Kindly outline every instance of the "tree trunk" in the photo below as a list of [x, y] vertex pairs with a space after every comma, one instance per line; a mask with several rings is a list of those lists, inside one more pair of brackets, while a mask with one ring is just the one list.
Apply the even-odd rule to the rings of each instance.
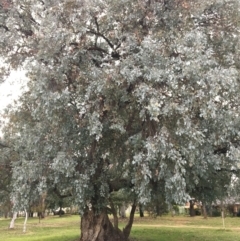
[[213, 217], [213, 209], [212, 205], [210, 205], [209, 212], [209, 216], [212, 217]]
[[192, 200], [190, 200], [190, 206], [189, 213], [190, 211], [190, 216], [193, 217], [195, 216], [194, 203], [196, 203]]
[[205, 203], [203, 203], [202, 206], [202, 208], [204, 219], [207, 219], [207, 212]]
[[27, 217], [32, 218], [33, 218], [34, 211], [33, 213], [33, 211], [29, 211], [29, 216]]
[[113, 215], [113, 220], [114, 228], [117, 229], [118, 229], [118, 220], [117, 211], [112, 200], [110, 198], [110, 203], [111, 211]]
[[161, 216], [162, 212], [161, 214], [160, 204], [158, 203], [157, 202], [155, 207], [156, 209], [156, 216]]
[[[92, 208], [92, 210], [86, 209], [82, 217], [81, 218], [81, 234], [80, 241], [128, 241], [134, 219], [135, 209], [136, 211], [136, 206], [135, 202], [134, 202], [131, 209], [130, 216], [128, 222], [122, 232], [119, 228], [118, 229], [116, 224], [115, 223], [115, 228], [109, 219], [107, 212], [107, 208], [100, 213], [96, 214]], [[115, 214], [115, 218], [117, 217]], [[113, 221], [116, 222], [116, 220]]]
[[139, 209], [140, 217], [144, 217], [144, 209], [142, 204], [139, 204]]
[[17, 212], [14, 212], [13, 215], [12, 220], [11, 220], [9, 228], [12, 229], [14, 228], [15, 221], [17, 217]]
[[126, 207], [125, 202], [123, 202], [120, 208], [119, 213], [120, 217], [122, 218], [126, 218]]
[[136, 208], [136, 206], [135, 201], [132, 205], [132, 208], [130, 214], [129, 220], [127, 224], [123, 230], [124, 236], [126, 237], [126, 241], [127, 240], [130, 234], [132, 226], [134, 220], [134, 216]]
[[27, 232], [26, 231], [26, 227], [28, 218], [28, 213], [25, 209], [25, 219], [23, 227], [23, 233]]
[[111, 222], [110, 221], [106, 211], [105, 210], [98, 214], [95, 214], [93, 210], [86, 210], [82, 217], [81, 218], [81, 234], [80, 241], [127, 241], [127, 239], [124, 235], [122, 231], [117, 228], [114, 228]]

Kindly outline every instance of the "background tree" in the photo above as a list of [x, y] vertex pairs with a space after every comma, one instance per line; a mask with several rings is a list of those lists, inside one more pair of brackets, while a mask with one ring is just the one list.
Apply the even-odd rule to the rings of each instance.
[[[193, 198], [192, 202], [190, 199], [190, 215], [193, 216], [195, 215], [194, 205], [196, 201], [197, 202], [202, 204], [202, 213], [206, 219], [207, 217], [206, 205], [210, 210], [213, 203], [217, 200], [222, 200], [226, 198], [229, 194], [229, 190], [232, 185], [232, 178], [234, 173], [238, 172], [238, 168], [233, 169], [232, 163], [228, 161], [223, 161], [220, 167], [216, 168], [215, 166], [208, 165], [208, 173], [201, 177], [197, 177], [196, 182], [188, 186], [189, 190], [188, 191]], [[221, 156], [223, 154], [216, 154], [223, 160]], [[190, 176], [196, 174], [192, 171]]]
[[[10, 214], [12, 208], [11, 199], [10, 201], [11, 185], [11, 161], [13, 161], [14, 157], [13, 153], [10, 153], [9, 148], [4, 144], [0, 144], [0, 155], [1, 153], [0, 162], [0, 210], [4, 215], [5, 218], [7, 218]], [[12, 159], [9, 159], [10, 154]]]
[[[55, 190], [62, 195], [68, 195], [78, 205], [81, 213], [81, 241], [90, 241], [127, 240], [131, 229], [136, 203], [144, 204], [149, 202], [157, 184], [163, 185], [166, 202], [180, 203], [188, 198], [187, 191], [192, 191], [205, 175], [210, 177], [214, 170], [220, 170], [223, 162], [235, 169], [239, 155], [239, 42], [239, 1], [162, 0], [144, 1], [133, 0], [105, 1], [62, 0], [58, 1], [5, 0], [1, 1], [0, 44], [0, 53], [8, 68], [23, 68], [27, 70], [29, 79], [28, 90], [22, 97], [17, 108], [11, 115], [10, 123], [15, 119], [13, 129], [17, 136], [14, 146], [15, 150], [20, 153], [19, 160], [13, 164], [13, 177], [14, 189], [12, 193], [15, 209], [31, 204], [32, 192], [36, 196], [51, 190]], [[133, 206], [128, 224], [122, 231], [110, 222], [107, 215], [111, 192], [126, 189], [133, 193]]]
[[155, 182], [155, 184], [153, 186], [153, 190], [151, 193], [151, 202], [147, 203], [145, 207], [145, 208], [151, 216], [155, 217], [157, 216], [161, 216], [164, 214], [168, 213], [170, 211], [170, 207], [169, 209], [171, 203], [167, 203], [166, 200], [165, 187], [163, 182]]

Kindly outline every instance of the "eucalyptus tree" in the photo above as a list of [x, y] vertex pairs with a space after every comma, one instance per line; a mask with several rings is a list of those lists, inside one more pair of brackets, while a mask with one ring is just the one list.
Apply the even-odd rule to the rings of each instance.
[[[11, 203], [10, 199], [11, 187], [10, 188], [11, 180], [11, 159], [8, 158], [10, 153], [8, 152], [10, 152], [8, 148], [5, 144], [1, 143], [0, 144], [0, 209], [4, 214], [5, 218], [7, 218], [11, 209]], [[14, 158], [14, 155], [12, 155], [12, 158]]]
[[[164, 194], [167, 202], [182, 202], [204, 177], [213, 175], [214, 171], [224, 169], [226, 162], [231, 169], [236, 167], [239, 156], [239, 86], [239, 1], [217, 0], [204, 1], [200, 0], [148, 0], [144, 1], [136, 0], [47, 0], [1, 0], [0, 16], [1, 46], [0, 52], [4, 63], [1, 75], [7, 74], [8, 69], [23, 69], [28, 72], [28, 90], [23, 94], [17, 109], [10, 111], [10, 123], [16, 135], [14, 147], [19, 154], [19, 160], [13, 163], [13, 188], [12, 197], [15, 209], [29, 205], [31, 193], [41, 194], [52, 191], [61, 196], [69, 196], [79, 207], [81, 215], [81, 241], [90, 241], [127, 240], [131, 229], [136, 203], [146, 204], [155, 193], [159, 183], [164, 189]], [[118, 227], [116, 214], [113, 226], [107, 215], [109, 208], [115, 214], [111, 199], [111, 192], [126, 189], [132, 196], [132, 210], [128, 224], [122, 231]]]

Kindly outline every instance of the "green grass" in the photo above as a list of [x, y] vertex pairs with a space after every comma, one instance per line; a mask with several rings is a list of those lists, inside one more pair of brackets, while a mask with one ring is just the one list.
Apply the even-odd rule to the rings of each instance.
[[137, 219], [133, 227], [131, 235], [135, 238], [140, 241], [240, 241], [240, 218], [230, 218], [232, 217], [225, 218], [225, 227], [224, 229], [221, 217], [204, 219], [201, 217], [180, 217], [182, 216], [176, 217], [165, 216], [154, 219], [147, 218], [141, 219]]
[[[134, 240], [143, 241], [240, 241], [240, 218], [233, 218], [227, 217], [225, 220], [225, 230], [223, 227], [221, 218], [209, 218], [205, 220], [201, 217], [193, 217], [195, 218], [179, 216], [177, 217], [164, 216], [153, 219], [148, 217], [142, 218], [136, 217], [132, 230], [131, 236]], [[66, 216], [60, 217], [56, 216], [43, 219], [40, 224], [37, 218], [29, 218], [27, 225], [27, 231], [24, 235], [23, 231], [22, 233], [24, 220], [23, 218], [17, 218], [15, 225], [15, 229], [11, 230], [8, 229], [10, 219], [0, 219], [0, 240], [3, 241], [75, 241], [79, 239], [80, 231], [79, 232], [80, 219], [78, 215], [74, 215], [72, 216]], [[125, 220], [121, 220], [120, 225], [122, 227], [124, 226]]]
[[74, 216], [65, 216], [61, 218], [57, 216], [45, 218], [39, 224], [39, 220], [36, 218], [30, 218], [27, 223], [27, 229], [26, 233], [23, 233], [23, 227], [24, 219], [19, 217], [16, 221], [14, 230], [7, 229], [11, 220], [0, 219], [0, 240], [3, 241], [74, 241], [79, 239], [80, 231], [80, 219], [78, 215]]
[[152, 228], [141, 228], [137, 227], [139, 228], [133, 228], [132, 233], [132, 237], [134, 237], [138, 240], [145, 241], [239, 241], [240, 239], [240, 233], [238, 232], [226, 230], [225, 231], [221, 230], [203, 230], [187, 228], [183, 229], [184, 228], [165, 228], [167, 227], [161, 228], [156, 228], [158, 227]]

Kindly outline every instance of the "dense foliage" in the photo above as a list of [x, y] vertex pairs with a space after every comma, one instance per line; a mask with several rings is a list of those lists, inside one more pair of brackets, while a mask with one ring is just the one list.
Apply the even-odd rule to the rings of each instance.
[[[0, 0], [0, 53], [7, 68], [28, 70], [28, 90], [22, 96], [17, 108], [9, 109], [10, 122], [6, 129], [6, 139], [19, 155], [18, 161], [13, 162], [13, 190], [12, 197], [16, 208], [27, 206], [31, 201], [31, 197], [52, 191], [62, 196], [70, 196], [83, 213], [86, 205], [100, 211], [108, 204], [111, 192], [126, 188], [140, 203], [146, 203], [160, 190], [168, 202], [182, 202], [199, 188], [203, 193], [205, 187], [214, 187], [218, 185], [216, 178], [222, 170], [236, 170], [239, 157], [239, 110], [240, 106], [239, 57], [239, 1], [165, 0], [102, 0], [52, 0], [44, 1]], [[221, 186], [228, 185], [232, 175], [227, 175]], [[3, 68], [2, 74], [8, 74]]]

